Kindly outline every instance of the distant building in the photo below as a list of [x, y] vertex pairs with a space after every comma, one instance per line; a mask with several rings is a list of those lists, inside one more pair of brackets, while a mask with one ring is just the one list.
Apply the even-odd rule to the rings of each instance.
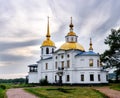
[[[90, 46], [88, 51], [85, 51], [84, 47], [78, 43], [78, 37], [74, 31], [73, 30], [74, 25], [72, 23], [72, 17], [71, 20], [69, 27], [70, 27], [70, 30], [65, 37], [65, 43], [57, 50], [55, 50], [55, 43], [49, 38], [51, 37], [49, 29], [49, 20], [48, 18], [48, 22], [46, 38], [43, 42], [40, 48], [41, 48], [41, 57], [37, 64], [29, 65], [29, 73], [28, 82], [31, 83], [40, 83], [38, 82], [42, 79], [44, 79], [48, 80], [49, 83], [57, 83], [60, 79], [61, 78], [63, 83], [66, 84], [93, 84], [108, 83], [107, 78], [107, 71], [103, 70], [101, 66], [100, 65], [100, 58], [99, 54], [94, 52], [93, 49], [92, 45], [92, 41], [90, 38]], [[61, 75], [58, 73], [62, 72], [62, 74]]]

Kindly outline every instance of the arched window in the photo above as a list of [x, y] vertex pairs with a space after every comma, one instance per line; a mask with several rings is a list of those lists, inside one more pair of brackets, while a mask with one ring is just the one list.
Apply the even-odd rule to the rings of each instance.
[[52, 48], [52, 53], [54, 53], [54, 48]]
[[77, 42], [77, 36], [75, 39], [75, 42]]
[[68, 53], [67, 55], [68, 59], [70, 56]]
[[67, 41], [68, 43], [69, 39], [67, 36]]
[[41, 50], [41, 54], [43, 54], [43, 47]]
[[73, 41], [73, 36], [71, 39], [72, 43]]
[[46, 48], [46, 54], [49, 54], [49, 48]]

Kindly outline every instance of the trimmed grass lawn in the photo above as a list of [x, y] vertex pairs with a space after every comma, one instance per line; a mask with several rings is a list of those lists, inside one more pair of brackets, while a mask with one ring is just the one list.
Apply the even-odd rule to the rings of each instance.
[[120, 91], [120, 83], [118, 84], [110, 84], [110, 88], [116, 90]]
[[41, 87], [27, 88], [25, 90], [36, 95], [41, 98], [107, 98], [106, 96], [101, 93], [97, 91], [92, 89], [93, 88], [87, 87], [64, 87], [66, 86], [62, 87], [47, 86], [45, 87]]

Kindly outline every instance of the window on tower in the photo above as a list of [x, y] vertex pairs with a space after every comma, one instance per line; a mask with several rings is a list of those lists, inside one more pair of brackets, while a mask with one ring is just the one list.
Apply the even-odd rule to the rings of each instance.
[[75, 39], [75, 42], [77, 42], [77, 36]]
[[41, 54], [43, 54], [43, 47], [41, 50]]
[[69, 38], [67, 38], [67, 43], [69, 40]]
[[71, 39], [72, 43], [73, 41], [73, 36]]
[[68, 53], [67, 55], [68, 59], [70, 56]]
[[46, 54], [49, 54], [49, 48], [47, 46], [46, 50]]
[[54, 48], [52, 48], [52, 53], [54, 53]]

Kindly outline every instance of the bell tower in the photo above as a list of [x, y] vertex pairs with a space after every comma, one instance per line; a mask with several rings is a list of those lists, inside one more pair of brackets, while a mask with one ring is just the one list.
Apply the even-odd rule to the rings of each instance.
[[73, 28], [74, 26], [72, 22], [72, 16], [71, 18], [71, 22], [69, 26], [70, 27], [70, 31], [68, 33], [65, 38], [66, 40], [66, 42], [75, 43], [77, 42], [77, 37], [78, 37], [74, 31], [73, 33]]
[[41, 46], [41, 59], [43, 59], [51, 57], [52, 53], [54, 53], [55, 47], [56, 49], [54, 42], [49, 38], [51, 37], [50, 34], [49, 21], [49, 16], [48, 18], [47, 31], [46, 38], [43, 42]]

